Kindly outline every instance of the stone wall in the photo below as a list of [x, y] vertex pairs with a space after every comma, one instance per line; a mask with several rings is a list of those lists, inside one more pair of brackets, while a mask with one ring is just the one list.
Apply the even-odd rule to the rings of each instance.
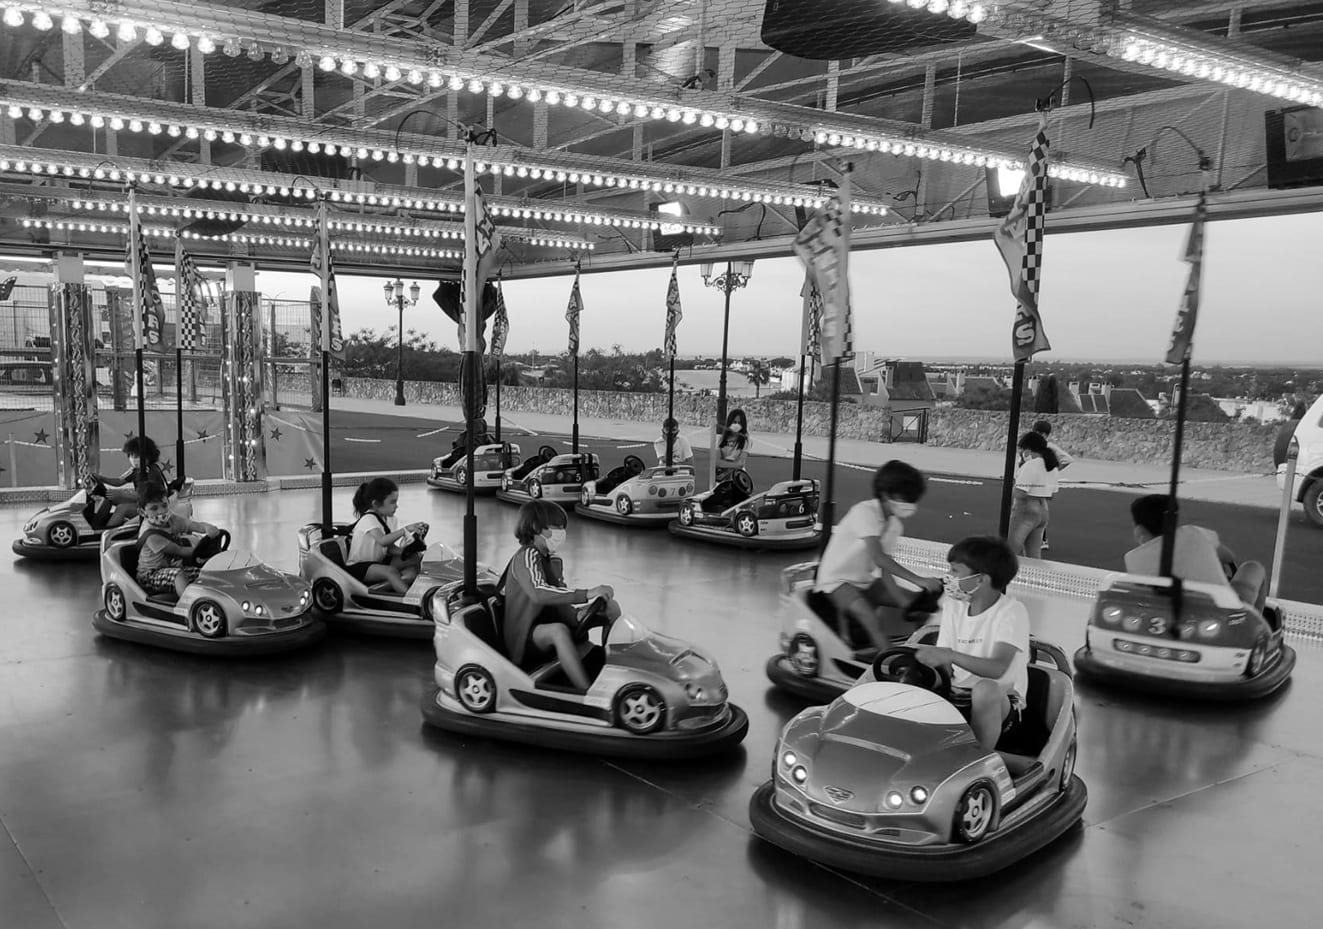
[[[1170, 462], [1173, 453], [1174, 421], [1115, 418], [1089, 415], [1045, 415], [1024, 412], [1020, 421], [1025, 432], [1040, 418], [1053, 424], [1053, 439], [1076, 457], [1151, 464]], [[1271, 454], [1278, 426], [1195, 422], [1186, 424], [1182, 457], [1185, 466], [1248, 473], [1272, 473], [1275, 469]], [[929, 444], [949, 447], [990, 450], [1004, 450], [1009, 413], [946, 408], [934, 411], [929, 424]]]
[[[1055, 440], [1077, 457], [1142, 463], [1169, 462], [1172, 454], [1173, 424], [1170, 420], [1143, 420], [1084, 415], [1041, 415], [1027, 412], [1021, 416], [1024, 432], [1040, 417], [1053, 423]], [[1248, 473], [1270, 473], [1275, 470], [1271, 455], [1278, 426], [1196, 422], [1186, 424], [1183, 464], [1192, 467]], [[1004, 450], [1008, 413], [940, 407], [929, 414], [929, 445], [986, 450]], [[667, 394], [579, 391], [579, 409], [581, 418], [659, 424], [667, 414]], [[502, 411], [571, 416], [572, 390], [528, 387], [501, 387]], [[752, 433], [794, 434], [797, 405], [792, 401], [742, 398], [730, 405], [745, 409]], [[890, 414], [886, 409], [846, 403], [839, 407], [838, 438], [887, 441]], [[703, 426], [715, 419], [716, 397], [682, 392], [675, 396], [675, 417], [684, 425]], [[457, 384], [444, 382], [405, 382], [406, 396], [410, 403], [460, 406]], [[343, 385], [347, 396], [389, 401], [394, 397], [394, 381], [346, 378]], [[804, 405], [804, 435], [826, 436], [830, 426], [830, 404], [808, 401]]]
[[[667, 394], [594, 391], [579, 391], [579, 416], [584, 419], [600, 419], [659, 424], [667, 417]], [[523, 412], [570, 416], [573, 411], [573, 392], [565, 388], [501, 387], [502, 413]], [[744, 409], [752, 433], [794, 434], [796, 424], [796, 402], [783, 400], [732, 398], [730, 408]], [[888, 434], [889, 414], [885, 409], [840, 404], [837, 435], [841, 438], [885, 441]], [[673, 414], [682, 425], [703, 426], [715, 420], [716, 396], [676, 393]], [[456, 406], [461, 403], [455, 382], [405, 382], [405, 392], [408, 402]], [[343, 385], [347, 396], [380, 400], [393, 400], [395, 393], [394, 381], [346, 378]], [[804, 402], [804, 435], [824, 436], [829, 433], [830, 405], [823, 402]], [[489, 391], [489, 420], [493, 416]]]

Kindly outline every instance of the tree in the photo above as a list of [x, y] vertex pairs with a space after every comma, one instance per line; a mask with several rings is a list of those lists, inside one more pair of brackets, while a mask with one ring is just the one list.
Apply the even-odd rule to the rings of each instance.
[[[1034, 403], [1034, 412], [1044, 414], [1056, 414], [1060, 413], [1060, 407], [1057, 378], [1055, 374], [1050, 374], [1040, 380]], [[1009, 409], [1009, 402], [1006, 408]]]
[[755, 386], [756, 391], [755, 398], [760, 396], [761, 387], [767, 385], [771, 378], [771, 367], [763, 360], [753, 360], [749, 365], [746, 375], [746, 379]]

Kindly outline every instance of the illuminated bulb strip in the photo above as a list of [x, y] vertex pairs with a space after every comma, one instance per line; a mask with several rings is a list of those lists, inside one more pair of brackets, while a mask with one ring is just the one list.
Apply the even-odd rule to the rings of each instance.
[[1284, 100], [1316, 107], [1323, 105], [1323, 81], [1283, 68], [1241, 56], [1221, 54], [1192, 45], [1186, 46], [1133, 32], [1126, 32], [1113, 39], [1106, 52], [1113, 57], [1197, 79], [1210, 81]]
[[[0, 107], [7, 107], [12, 117], [39, 120], [58, 110], [72, 123], [88, 122], [95, 128], [108, 126], [116, 131], [142, 132], [157, 124], [170, 137], [202, 138], [212, 143], [219, 140], [259, 149], [274, 148], [374, 161], [394, 160], [461, 173], [464, 164], [460, 155], [405, 149], [379, 144], [382, 138], [391, 138], [392, 133], [359, 133], [356, 139], [346, 135], [304, 140], [253, 127], [283, 124], [290, 128], [308, 129], [294, 121], [268, 117], [252, 117], [252, 125], [234, 124], [245, 115], [234, 111], [202, 111], [218, 120], [205, 122], [166, 117], [165, 113], [193, 116], [200, 108], [184, 105], [117, 98], [112, 102], [123, 109], [116, 113], [109, 107], [93, 113], [50, 102], [67, 96], [67, 92], [43, 86], [8, 84]], [[668, 178], [590, 168], [579, 170], [525, 160], [538, 158], [537, 153], [497, 148], [494, 156], [484, 149], [482, 158], [475, 163], [476, 173], [522, 177], [601, 188], [615, 188], [775, 205], [821, 207], [826, 198], [798, 189], [736, 181], [716, 175], [701, 180]], [[853, 212], [868, 215], [886, 215], [886, 205], [862, 199], [852, 202]], [[154, 113], [128, 112], [128, 107], [154, 107]], [[232, 121], [228, 124], [218, 123], [221, 118]]]
[[[173, 164], [169, 171], [108, 168], [96, 157], [43, 151], [41, 161], [27, 161], [30, 151], [13, 146], [0, 146], [0, 167], [0, 173], [13, 172], [63, 178], [117, 182], [136, 182], [189, 189], [211, 189], [234, 193], [316, 199], [316, 189], [295, 185], [292, 177], [273, 173]], [[678, 225], [695, 234], [717, 235], [720, 228], [711, 224], [688, 222], [663, 222], [618, 212], [599, 212], [553, 201], [530, 200], [506, 200], [488, 195], [487, 204], [495, 215], [528, 220], [655, 230]], [[462, 201], [420, 196], [420, 189], [376, 185], [380, 193], [332, 189], [327, 192], [331, 202], [414, 211], [454, 214], [464, 212]], [[319, 179], [324, 184], [335, 184], [333, 179]], [[127, 163], [133, 159], [118, 159]]]
[[[509, 61], [490, 62], [502, 74], [501, 78], [463, 65], [437, 64], [438, 49], [421, 42], [391, 41], [412, 51], [414, 57], [391, 59], [363, 48], [383, 48], [370, 35], [348, 31], [331, 32], [326, 27], [273, 15], [181, 3], [169, 5], [147, 4], [160, 27], [185, 35], [185, 46], [198, 21], [214, 22], [237, 33], [228, 41], [259, 49], [258, 36], [279, 35], [284, 43], [273, 47], [272, 54], [288, 55], [287, 45], [300, 46], [299, 63], [308, 68], [315, 60], [325, 72], [396, 75], [414, 85], [502, 96], [610, 114], [761, 135], [784, 134], [809, 140], [818, 130], [815, 116], [790, 110], [759, 116], [760, 101], [740, 101], [749, 111], [741, 112], [710, 103], [729, 99], [714, 93], [690, 90], [683, 101], [667, 97], [647, 98], [621, 91], [618, 82], [592, 72], [582, 72], [580, 86], [512, 76]], [[995, 13], [994, 4], [975, 0], [889, 0], [978, 25]], [[1078, 180], [1095, 175], [1112, 179], [1106, 186], [1123, 186], [1123, 178], [1101, 167], [1078, 166]], [[395, 152], [350, 148], [337, 154], [377, 160]], [[905, 143], [905, 137], [883, 138], [877, 132], [866, 132], [858, 148], [868, 150], [869, 142]], [[855, 213], [884, 215], [884, 205], [861, 202], [852, 204]], [[1018, 164], [1003, 154], [984, 153], [982, 157], [1012, 166]], [[721, 198], [770, 203], [779, 202], [764, 196]], [[823, 126], [821, 130], [847, 137], [852, 133], [839, 127]], [[482, 62], [485, 56], [466, 54], [467, 60]], [[89, 20], [94, 10], [72, 14]], [[817, 198], [807, 205], [818, 207], [825, 201]], [[21, 4], [25, 9], [37, 9], [37, 4]], [[685, 101], [707, 100], [708, 105]]]
[[[201, 219], [217, 221], [253, 223], [259, 225], [276, 225], [287, 228], [311, 229], [314, 225], [314, 217], [199, 206], [163, 205], [139, 201], [138, 212], [140, 216], [192, 220]], [[349, 219], [332, 216], [329, 220], [329, 228], [337, 233], [385, 235], [400, 238], [450, 239], [463, 241], [463, 226], [455, 224], [404, 225], [359, 218]], [[594, 242], [519, 229], [500, 227], [502, 237], [539, 246], [577, 251], [594, 249]], [[70, 201], [59, 200], [61, 207], [77, 213], [86, 212], [126, 213], [128, 205], [122, 201], [77, 199]]]
[[[253, 244], [282, 248], [310, 250], [313, 244], [312, 237], [285, 236], [242, 233], [230, 233], [217, 236], [207, 236], [192, 232], [180, 232], [172, 228], [142, 226], [142, 232], [152, 238], [173, 238], [177, 235], [189, 240]], [[333, 244], [333, 250], [338, 253], [347, 252], [418, 257], [462, 259], [462, 250], [417, 246], [347, 241], [338, 238]], [[24, 228], [35, 228], [72, 233], [129, 235], [129, 226], [124, 223], [111, 223], [23, 218], [19, 224]]]

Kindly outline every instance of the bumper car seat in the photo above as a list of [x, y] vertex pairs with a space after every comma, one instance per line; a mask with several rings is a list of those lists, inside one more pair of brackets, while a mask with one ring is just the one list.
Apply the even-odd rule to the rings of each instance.
[[1026, 697], [1026, 705], [1022, 710], [1021, 725], [998, 742], [997, 750], [1004, 755], [1019, 756], [1008, 760], [1016, 762], [1012, 767], [1027, 767], [1033, 763], [1046, 744], [1051, 734], [1052, 725], [1060, 711], [1065, 695], [1065, 688], [1050, 671], [1031, 665], [1028, 669], [1028, 693]]
[[733, 476], [718, 483], [709, 496], [702, 501], [702, 510], [706, 513], [720, 513], [748, 499], [753, 494], [753, 481], [746, 471], [737, 471]]
[[644, 471], [645, 466], [642, 460], [636, 456], [631, 455], [626, 457], [622, 465], [613, 469], [597, 481], [596, 491], [599, 495], [608, 493]]

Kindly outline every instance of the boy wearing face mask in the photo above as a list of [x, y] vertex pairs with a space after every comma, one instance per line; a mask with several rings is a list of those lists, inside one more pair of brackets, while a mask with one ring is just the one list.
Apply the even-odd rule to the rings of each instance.
[[557, 555], [565, 543], [567, 518], [560, 506], [547, 500], [533, 500], [522, 505], [517, 520], [515, 535], [521, 546], [512, 558], [500, 582], [505, 600], [503, 623], [504, 641], [510, 658], [516, 665], [527, 669], [543, 663], [555, 654], [571, 683], [581, 691], [587, 692], [590, 683], [572, 635], [572, 628], [578, 623], [577, 610], [599, 596], [606, 598], [605, 614], [610, 621], [620, 616], [613, 589], [607, 585], [577, 589], [568, 588], [564, 580], [562, 559]]
[[136, 579], [148, 594], [173, 594], [182, 597], [186, 587], [198, 577], [199, 568], [185, 566], [185, 559], [194, 554], [194, 547], [188, 537], [188, 533], [204, 533], [212, 539], [221, 531], [212, 524], [195, 521], [171, 512], [168, 489], [164, 484], [148, 482], [139, 494], [139, 507], [143, 517], [138, 539], [139, 557]]
[[913, 516], [926, 489], [926, 481], [919, 471], [905, 462], [893, 459], [880, 467], [873, 479], [873, 498], [856, 504], [835, 527], [819, 564], [815, 589], [828, 595], [840, 613], [854, 618], [862, 625], [877, 648], [890, 647], [892, 633], [907, 634], [910, 630], [886, 630], [878, 611], [908, 605], [918, 594], [899, 587], [898, 579], [933, 593], [942, 590], [942, 580], [918, 575], [896, 561], [893, 554], [903, 533], [903, 520]]
[[1016, 556], [1001, 538], [973, 537], [958, 542], [948, 553], [950, 572], [944, 579], [945, 590], [937, 645], [917, 647], [916, 658], [932, 668], [947, 667], [951, 676], [951, 701], [964, 714], [981, 746], [991, 752], [1000, 740], [1021, 725], [1027, 690], [1031, 624], [1024, 604], [1004, 592], [1019, 571]]

